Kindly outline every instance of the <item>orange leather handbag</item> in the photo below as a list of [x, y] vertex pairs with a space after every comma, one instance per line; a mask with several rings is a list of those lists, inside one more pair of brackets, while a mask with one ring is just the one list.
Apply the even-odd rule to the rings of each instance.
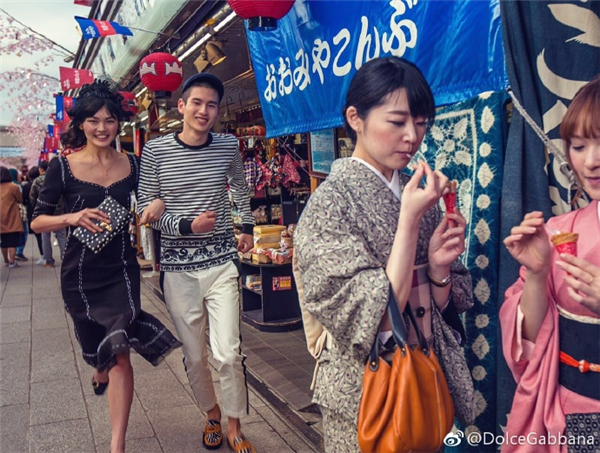
[[379, 339], [376, 339], [367, 363], [363, 380], [363, 391], [359, 408], [358, 425], [358, 435], [359, 445], [363, 453], [380, 453], [435, 452], [443, 446], [443, 439], [450, 430], [454, 421], [454, 408], [444, 374], [437, 359], [417, 325], [416, 320], [408, 303], [405, 311], [418, 336], [419, 346], [412, 350], [408, 345], [408, 332], [390, 287], [390, 300], [388, 304], [388, 312], [392, 325], [393, 336], [397, 346], [391, 365], [380, 357]]

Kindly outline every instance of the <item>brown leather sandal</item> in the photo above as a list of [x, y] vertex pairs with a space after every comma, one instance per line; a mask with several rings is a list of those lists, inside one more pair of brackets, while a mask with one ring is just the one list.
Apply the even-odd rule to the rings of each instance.
[[219, 420], [214, 419], [210, 419], [206, 421], [204, 429], [203, 437], [202, 441], [205, 448], [209, 450], [214, 450], [220, 448], [223, 442], [223, 437], [221, 425]]
[[243, 435], [234, 438], [233, 445], [228, 438], [228, 445], [231, 450], [235, 453], [256, 453], [256, 449], [253, 446], [249, 440], [247, 440]]

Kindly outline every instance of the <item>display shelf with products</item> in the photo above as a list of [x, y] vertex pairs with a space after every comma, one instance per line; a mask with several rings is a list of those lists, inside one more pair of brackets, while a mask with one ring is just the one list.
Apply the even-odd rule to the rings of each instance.
[[[291, 264], [280, 265], [255, 263], [247, 260], [241, 260], [242, 302], [242, 320], [261, 331], [280, 332], [299, 329], [302, 324], [297, 290], [292, 271]], [[258, 276], [260, 283], [260, 291], [255, 287], [251, 287], [246, 284], [249, 276], [255, 281]]]

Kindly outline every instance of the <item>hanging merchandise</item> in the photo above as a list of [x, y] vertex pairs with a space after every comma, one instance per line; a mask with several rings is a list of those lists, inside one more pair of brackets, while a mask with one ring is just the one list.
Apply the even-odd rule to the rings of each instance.
[[256, 190], [260, 190], [264, 187], [269, 184], [270, 180], [271, 180], [272, 174], [271, 170], [260, 160], [259, 156], [255, 156], [255, 160], [261, 171], [262, 176], [257, 182]]
[[271, 187], [277, 187], [282, 181], [284, 176], [279, 154], [276, 154], [273, 158], [269, 159], [266, 164], [267, 168], [271, 171], [271, 176], [268, 181], [267, 185]]
[[137, 115], [138, 111], [138, 107], [137, 100], [134, 93], [131, 92], [119, 91], [119, 93], [123, 98], [122, 105], [125, 111], [129, 112], [133, 115]]
[[283, 170], [284, 175], [282, 183], [286, 188], [290, 187], [292, 183], [296, 184], [300, 183], [301, 179], [300, 175], [297, 170], [293, 159], [290, 155], [286, 153], [283, 159], [282, 172]]
[[183, 67], [181, 62], [174, 56], [168, 53], [162, 52], [155, 52], [143, 58], [140, 62], [139, 71], [142, 84], [158, 98], [167, 98], [171, 96], [171, 93], [177, 90], [183, 81]]
[[291, 9], [295, 0], [227, 0], [229, 4], [237, 15], [248, 20], [248, 29], [252, 31], [271, 31], [277, 29], [277, 21], [286, 15]]
[[244, 174], [248, 188], [251, 194], [257, 190], [257, 186], [263, 175], [260, 167], [253, 153], [249, 153], [245, 159], [243, 164], [244, 168]]

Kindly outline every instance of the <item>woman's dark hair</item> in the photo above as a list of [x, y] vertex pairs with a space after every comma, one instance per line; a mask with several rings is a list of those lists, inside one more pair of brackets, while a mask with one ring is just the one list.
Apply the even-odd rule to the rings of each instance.
[[101, 109], [105, 107], [112, 116], [120, 122], [129, 118], [132, 115], [123, 108], [123, 98], [119, 93], [116, 87], [111, 86], [110, 82], [103, 80], [96, 80], [91, 84], [87, 84], [82, 87], [78, 96], [75, 100], [74, 107], [67, 112], [71, 120], [66, 131], [60, 137], [62, 145], [66, 148], [78, 148], [86, 145], [86, 138], [83, 131], [80, 127], [86, 119], [92, 117]]
[[31, 167], [27, 175], [27, 180], [31, 182], [33, 182], [40, 174], [39, 170], [37, 166], [32, 166], [34, 167]]
[[398, 57], [384, 57], [371, 60], [362, 66], [353, 77], [346, 96], [346, 102], [342, 110], [346, 132], [353, 142], [356, 143], [356, 133], [350, 126], [346, 118], [346, 111], [351, 106], [355, 107], [360, 118], [364, 120], [372, 109], [385, 103], [387, 95], [399, 89], [405, 88], [412, 117], [425, 117], [430, 128], [435, 118], [435, 104], [431, 89], [420, 70], [413, 63]]
[[0, 166], [0, 183], [12, 182], [12, 177], [10, 172], [8, 168], [3, 166]]

